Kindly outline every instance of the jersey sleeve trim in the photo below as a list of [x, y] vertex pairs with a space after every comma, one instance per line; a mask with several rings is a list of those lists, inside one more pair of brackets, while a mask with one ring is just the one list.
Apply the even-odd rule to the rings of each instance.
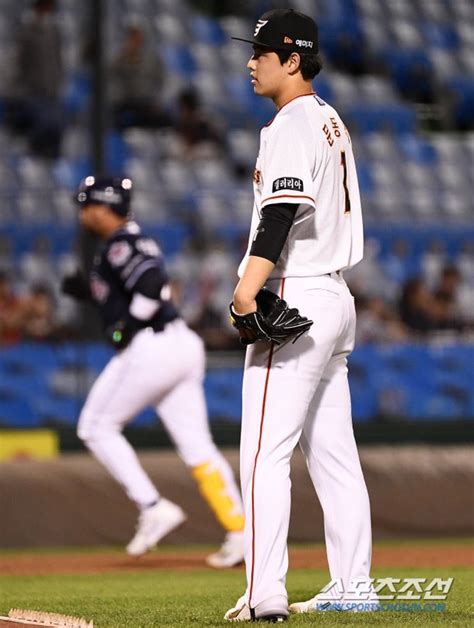
[[291, 202], [295, 200], [300, 203], [304, 202], [297, 199], [305, 199], [311, 202], [311, 204], [315, 205], [315, 199], [309, 196], [303, 195], [299, 195], [282, 194], [278, 195], [273, 195], [266, 198], [261, 202], [262, 209], [264, 205], [275, 201], [275, 199], [287, 199], [283, 202]]
[[156, 259], [148, 259], [139, 264], [133, 271], [123, 286], [129, 291], [136, 283], [142, 274], [147, 270], [151, 268], [157, 268], [157, 263]]

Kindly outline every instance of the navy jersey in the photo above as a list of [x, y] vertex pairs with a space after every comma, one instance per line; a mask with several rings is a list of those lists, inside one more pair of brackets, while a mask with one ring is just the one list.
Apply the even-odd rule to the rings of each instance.
[[163, 256], [157, 243], [152, 239], [142, 234], [139, 226], [134, 222], [129, 222], [122, 228], [114, 233], [105, 243], [101, 251], [96, 254], [90, 276], [90, 287], [93, 299], [99, 308], [104, 328], [115, 324], [127, 316], [136, 285], [143, 273], [152, 269], [156, 277], [156, 282], [161, 292], [161, 300], [160, 307], [150, 321], [150, 325], [157, 331], [163, 330], [165, 324], [180, 316], [171, 300], [170, 291]]

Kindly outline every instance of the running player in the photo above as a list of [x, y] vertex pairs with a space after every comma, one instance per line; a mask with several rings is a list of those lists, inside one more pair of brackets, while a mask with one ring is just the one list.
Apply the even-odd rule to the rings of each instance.
[[220, 550], [208, 557], [207, 563], [215, 567], [230, 567], [243, 561], [243, 513], [240, 495], [230, 466], [214, 444], [209, 428], [203, 388], [205, 354], [202, 341], [183, 321], [172, 301], [162, 254], [156, 242], [144, 235], [130, 214], [131, 180], [126, 179], [88, 177], [80, 185], [77, 195], [82, 225], [103, 240], [104, 244], [96, 257], [89, 279], [74, 274], [63, 281], [63, 291], [78, 298], [90, 298], [99, 308], [106, 336], [117, 351], [91, 389], [79, 419], [78, 435], [92, 453], [121, 485], [140, 511], [136, 533], [126, 549], [131, 556], [141, 556], [186, 519], [185, 513], [179, 506], [162, 497], [142, 467], [134, 451], [122, 433], [123, 427], [148, 405], [155, 408], [185, 464], [189, 467], [202, 495], [226, 532], [226, 538]]

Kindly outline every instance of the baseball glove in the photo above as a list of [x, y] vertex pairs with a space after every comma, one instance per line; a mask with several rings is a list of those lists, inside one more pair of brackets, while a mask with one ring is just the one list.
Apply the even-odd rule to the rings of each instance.
[[286, 302], [270, 290], [264, 288], [256, 295], [257, 311], [244, 315], [238, 315], [234, 310], [232, 302], [230, 306], [230, 319], [233, 326], [238, 330], [240, 337], [240, 342], [245, 345], [253, 344], [258, 341], [271, 341], [276, 344], [280, 344], [293, 336], [293, 343], [312, 326], [313, 321], [301, 315], [297, 308], [290, 308]]
[[61, 288], [62, 292], [78, 300], [83, 301], [92, 299], [89, 283], [84, 274], [80, 270], [76, 270], [75, 274], [67, 275], [62, 279]]

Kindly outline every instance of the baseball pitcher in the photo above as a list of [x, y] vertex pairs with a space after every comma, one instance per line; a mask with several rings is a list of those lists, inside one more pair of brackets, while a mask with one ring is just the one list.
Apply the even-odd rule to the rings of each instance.
[[284, 622], [290, 612], [306, 612], [318, 609], [318, 598], [289, 606], [285, 582], [288, 565], [287, 538], [290, 514], [290, 460], [295, 446], [299, 444], [323, 510], [327, 555], [331, 578], [341, 578], [346, 591], [357, 578], [370, 587], [371, 535], [370, 506], [353, 433], [346, 361], [354, 345], [355, 319], [354, 300], [343, 278], [343, 271], [357, 264], [363, 257], [363, 226], [356, 171], [349, 132], [337, 112], [313, 91], [311, 81], [320, 71], [317, 25], [311, 18], [293, 10], [271, 10], [258, 19], [253, 37], [246, 40], [253, 45], [253, 53], [247, 65], [255, 94], [272, 99], [278, 112], [262, 130], [254, 177], [254, 201], [248, 249], [239, 269], [239, 279], [231, 306], [231, 318], [244, 344], [248, 344], [244, 374], [241, 446], [241, 477], [245, 516], [245, 554], [247, 591], [224, 617], [232, 622], [259, 619]]

